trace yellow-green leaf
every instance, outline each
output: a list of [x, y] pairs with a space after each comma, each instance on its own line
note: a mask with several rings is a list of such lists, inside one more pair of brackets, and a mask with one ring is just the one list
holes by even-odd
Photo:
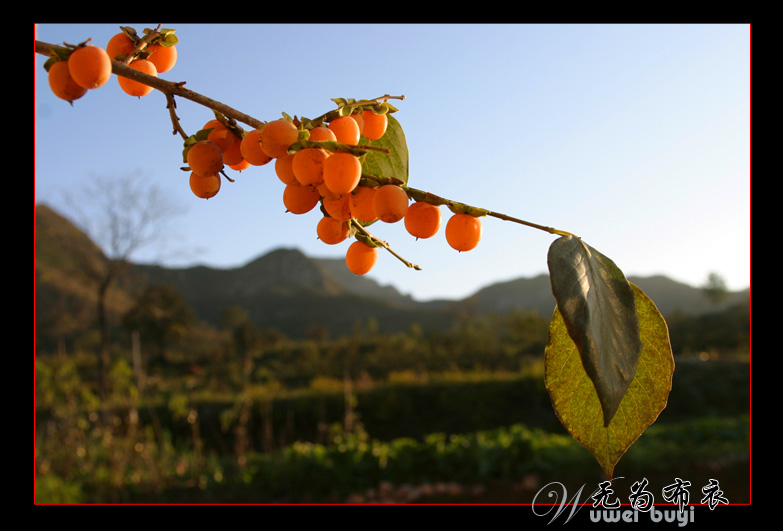
[[623, 273], [614, 262], [576, 237], [564, 236], [554, 241], [548, 252], [548, 263], [552, 288], [558, 307], [570, 336], [574, 341], [580, 354], [584, 368], [595, 386], [603, 409], [604, 425], [608, 424], [614, 415], [634, 376], [641, 349], [634, 293]]
[[387, 150], [388, 152], [376, 150], [369, 150], [363, 159], [363, 173], [378, 176], [393, 177], [407, 184], [409, 171], [408, 164], [408, 150], [405, 136], [400, 124], [392, 115], [388, 114], [388, 124], [386, 133], [379, 140], [368, 141], [363, 136], [359, 144], [367, 145]]
[[556, 309], [550, 324], [550, 335], [545, 358], [545, 382], [557, 416], [568, 432], [593, 454], [608, 478], [612, 477], [616, 464], [631, 445], [657, 418], [666, 405], [671, 388], [674, 363], [667, 325], [652, 301], [637, 286], [630, 284], [634, 291], [642, 349], [635, 375], [616, 412], [609, 424], [604, 426], [602, 408], [595, 387], [584, 369], [580, 355], [574, 342], [569, 335], [560, 311]]

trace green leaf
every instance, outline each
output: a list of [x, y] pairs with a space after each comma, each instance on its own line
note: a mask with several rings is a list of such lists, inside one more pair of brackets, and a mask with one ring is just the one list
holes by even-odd
[[362, 162], [363, 173], [376, 176], [393, 177], [407, 184], [409, 175], [408, 160], [409, 160], [407, 142], [401, 126], [397, 120], [391, 114], [387, 114], [388, 118], [387, 132], [380, 139], [372, 141], [362, 137], [359, 144], [381, 148], [389, 152], [369, 149]]
[[576, 346], [587, 374], [595, 387], [602, 406], [605, 427], [614, 415], [634, 376], [641, 349], [634, 294], [622, 271], [609, 259], [574, 236], [562, 236], [549, 247], [548, 262], [553, 293], [569, 334]]
[[657, 418], [666, 405], [671, 388], [674, 364], [667, 325], [652, 301], [636, 286], [631, 284], [635, 298], [642, 348], [636, 373], [615, 414], [608, 426], [603, 423], [602, 407], [595, 389], [582, 364], [575, 344], [567, 330], [562, 314], [556, 309], [550, 325], [550, 335], [545, 357], [545, 382], [557, 416], [569, 433], [590, 451], [599, 463], [608, 478], [612, 477], [616, 464], [631, 445]]

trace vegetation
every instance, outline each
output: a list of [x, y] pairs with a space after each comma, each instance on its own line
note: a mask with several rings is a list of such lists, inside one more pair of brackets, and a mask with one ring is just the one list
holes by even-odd
[[[232, 501], [243, 500], [251, 491], [253, 500], [336, 501], [385, 479], [428, 483], [449, 477], [460, 483], [507, 481], [525, 474], [540, 474], [565, 461], [570, 474], [577, 470], [568, 442], [521, 425], [467, 434], [457, 422], [447, 433], [425, 434], [421, 440], [395, 438], [381, 442], [370, 438], [360, 404], [382, 381], [393, 397], [400, 385], [391, 383], [403, 373], [428, 382], [433, 375], [449, 374], [448, 382], [489, 374], [488, 382], [498, 386], [536, 372], [564, 429], [596, 458], [606, 478], [611, 479], [620, 458], [666, 407], [675, 367], [666, 322], [645, 292], [629, 282], [614, 262], [571, 233], [447, 199], [409, 186], [405, 135], [390, 100], [405, 99], [388, 95], [370, 99], [334, 98], [337, 108], [313, 119], [301, 117], [259, 121], [158, 77], [158, 65], [165, 72], [177, 61], [174, 30], [145, 28], [143, 37], [124, 26], [128, 41], [112, 38], [112, 55], [89, 42], [60, 46], [36, 42], [36, 51], [50, 56], [45, 65], [55, 94], [71, 103], [82, 96], [72, 82], [88, 91], [99, 88], [115, 72], [125, 93], [139, 98], [158, 88], [167, 95], [173, 127], [183, 140], [182, 156], [194, 195], [208, 200], [220, 191], [221, 176], [232, 182], [226, 170], [248, 168], [241, 145], [249, 135], [239, 123], [259, 131], [245, 150], [260, 166], [275, 160], [276, 173], [286, 184], [283, 201], [289, 214], [304, 214], [318, 207], [335, 224], [319, 234], [326, 245], [354, 238], [345, 255], [346, 268], [358, 276], [371, 271], [382, 248], [410, 268], [419, 268], [368, 229], [373, 222], [396, 223], [407, 217], [410, 201], [448, 208], [452, 214], [444, 230], [449, 246], [462, 253], [476, 248], [482, 236], [482, 217], [491, 216], [556, 235], [547, 258], [556, 310], [549, 322], [525, 318], [523, 329], [503, 328], [519, 337], [544, 336], [545, 354], [528, 354], [532, 344], [476, 335], [475, 324], [441, 336], [426, 337], [420, 332], [388, 337], [355, 325], [354, 334], [329, 341], [317, 335], [298, 343], [257, 328], [246, 312], [237, 308], [224, 309], [220, 330], [199, 326], [175, 291], [147, 286], [138, 299], [121, 310], [132, 348], [109, 342], [108, 293], [129, 259], [127, 254], [112, 256], [100, 278], [98, 299], [99, 361], [96, 378], [91, 358], [77, 353], [37, 359], [37, 473], [48, 478], [40, 487], [58, 491], [56, 496], [115, 501], [192, 496], [223, 499], [226, 484]], [[336, 390], [343, 403], [338, 422], [324, 409], [318, 419], [315, 443], [299, 436], [275, 443], [275, 412], [281, 401], [315, 397], [325, 407]], [[180, 129], [174, 97], [186, 97], [212, 108], [216, 118], [191, 135]], [[475, 394], [443, 402], [452, 419], [476, 408]], [[206, 442], [211, 412], [232, 444], [222, 449]], [[372, 408], [373, 413], [401, 419], [402, 409], [392, 401]], [[324, 204], [347, 196], [334, 219]], [[435, 235], [441, 223], [430, 222], [416, 234]], [[174, 435], [184, 419], [189, 439]], [[140, 348], [140, 335], [155, 346], [147, 352]], [[69, 78], [56, 70], [57, 63], [68, 63]], [[260, 430], [252, 420], [257, 409], [263, 418]], [[448, 344], [452, 350], [438, 352], [438, 345]], [[190, 376], [182, 382], [183, 364]]]
[[[268, 350], [259, 348], [249, 329], [242, 345], [236, 328], [233, 356], [221, 359], [222, 375], [214, 365], [183, 371], [182, 364], [170, 363], [158, 367], [145, 386], [135, 386], [130, 363], [119, 360], [111, 373], [116, 392], [108, 404], [101, 404], [82, 375], [91, 372], [86, 356], [73, 359], [39, 358], [36, 376], [41, 394], [38, 400], [37, 465], [39, 502], [246, 502], [250, 503], [383, 501], [432, 502], [511, 501], [529, 503], [538, 488], [552, 480], [596, 484], [600, 479], [591, 456], [553, 421], [547, 395], [540, 383], [541, 361], [515, 373], [455, 369], [442, 373], [394, 370], [381, 379], [378, 364], [370, 377], [373, 350], [390, 338], [370, 337], [356, 343], [355, 351], [369, 354], [352, 358], [358, 375], [349, 382], [338, 376], [317, 376], [308, 383], [276, 379], [274, 369], [284, 367], [281, 361], [264, 363]], [[734, 362], [711, 367], [709, 385], [693, 386], [704, 374], [704, 362], [684, 364], [684, 388], [672, 390], [679, 399], [629, 452], [621, 467], [623, 478], [642, 476], [660, 484], [675, 474], [695, 482], [717, 476], [732, 502], [746, 501], [749, 490], [749, 438], [747, 390], [747, 364]], [[329, 366], [309, 343], [297, 347], [319, 366]], [[241, 348], [257, 353], [250, 362], [238, 358]], [[242, 382], [242, 374], [251, 366], [250, 386]], [[718, 408], [717, 417], [697, 404]], [[339, 375], [339, 360], [333, 360], [331, 372]], [[728, 392], [713, 390], [724, 381]], [[525, 402], [524, 414], [514, 406]], [[277, 349], [295, 347], [284, 342]]]
[[[68, 353], [38, 349], [36, 361], [37, 502], [44, 503], [79, 502], [355, 502], [366, 501], [446, 502], [510, 501], [527, 503], [547, 479], [594, 483], [599, 480], [590, 455], [566, 433], [551, 412], [551, 402], [541, 380], [548, 322], [536, 314], [514, 312], [502, 315], [473, 316], [440, 333], [418, 329], [398, 334], [380, 334], [370, 321], [357, 324], [352, 335], [332, 338], [291, 339], [275, 331], [258, 329], [241, 310], [224, 310], [221, 328], [203, 326], [171, 287], [151, 286], [143, 290], [112, 333], [111, 396], [105, 401], [97, 400], [96, 361], [89, 345], [90, 326], [83, 326], [84, 340], [68, 339]], [[665, 482], [674, 473], [700, 479], [714, 466], [732, 502], [747, 496], [749, 372], [740, 335], [733, 344], [710, 344], [708, 335], [696, 348], [722, 361], [701, 361], [695, 356], [680, 357], [669, 404], [656, 425], [630, 449], [622, 465], [622, 476], [645, 475]], [[141, 331], [141, 352], [136, 354], [123, 345], [131, 330]], [[727, 323], [736, 310], [724, 312]]]

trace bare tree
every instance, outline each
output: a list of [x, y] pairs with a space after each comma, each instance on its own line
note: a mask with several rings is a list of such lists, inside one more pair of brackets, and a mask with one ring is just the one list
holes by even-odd
[[105, 253], [106, 261], [97, 266], [89, 266], [88, 274], [94, 280], [97, 291], [97, 315], [100, 337], [99, 362], [100, 366], [99, 395], [104, 399], [108, 393], [108, 375], [111, 361], [109, 350], [109, 327], [107, 305], [107, 297], [111, 287], [125, 272], [134, 253], [158, 240], [164, 235], [163, 227], [178, 211], [159, 188], [135, 173], [121, 178], [95, 178], [78, 198], [69, 197], [82, 228]]

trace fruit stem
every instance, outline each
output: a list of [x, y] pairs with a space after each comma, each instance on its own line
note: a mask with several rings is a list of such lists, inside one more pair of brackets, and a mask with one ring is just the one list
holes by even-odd
[[[437, 205], [447, 205], [452, 211], [459, 212], [464, 212], [479, 216], [488, 216], [538, 229], [549, 233], [564, 236], [576, 236], [568, 232], [527, 221], [501, 213], [491, 211], [440, 197], [434, 194], [413, 188], [406, 185], [401, 185], [414, 200], [428, 202]], [[375, 180], [389, 180], [389, 182], [394, 182], [399, 183], [398, 179], [376, 178], [372, 178]]]
[[369, 239], [377, 246], [385, 249], [408, 267], [415, 270], [421, 270], [421, 267], [405, 259], [390, 247], [387, 242], [381, 240], [372, 234], [360, 223], [353, 217], [350, 221], [352, 227]]
[[176, 113], [176, 103], [173, 95], [166, 93], [165, 95], [167, 102], [166, 106], [169, 111], [169, 113], [174, 130], [173, 129], [173, 134], [179, 133], [183, 140], [187, 140], [189, 136], [184, 130], [181, 126], [179, 119]]
[[366, 174], [362, 174], [362, 178], [365, 182], [369, 180], [378, 185], [389, 184], [394, 184], [403, 188], [408, 194], [412, 198], [416, 201], [423, 201], [431, 203], [437, 206], [445, 205], [454, 212], [462, 212], [469, 213], [476, 216], [488, 216], [516, 223], [557, 235], [578, 237], [571, 233], [554, 228], [541, 225], [527, 221], [504, 214], [473, 206], [447, 199], [428, 192], [407, 186], [403, 181], [394, 177], [377, 176]]

